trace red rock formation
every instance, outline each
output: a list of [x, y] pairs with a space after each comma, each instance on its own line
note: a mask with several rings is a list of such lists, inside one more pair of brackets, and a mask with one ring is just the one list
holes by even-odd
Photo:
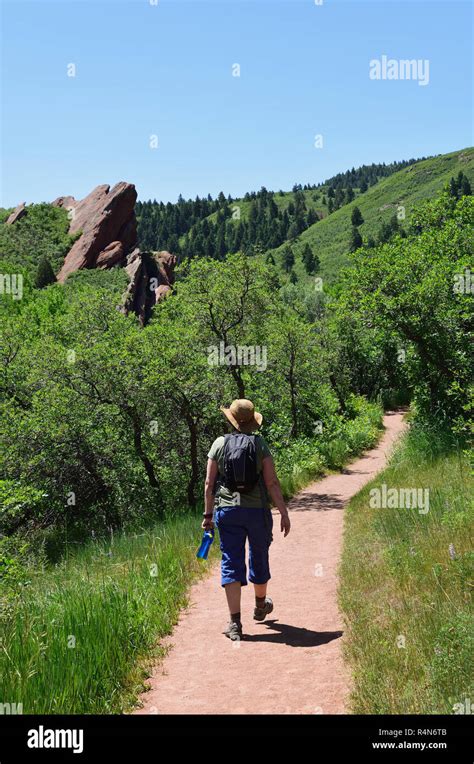
[[147, 252], [141, 253], [137, 247], [130, 254], [127, 259], [126, 273], [129, 279], [129, 284], [125, 294], [122, 310], [126, 313], [133, 311], [138, 316], [141, 323], [145, 324], [149, 318], [153, 307], [159, 302], [171, 291], [174, 280], [174, 270], [177, 257], [165, 251], [157, 252]]
[[174, 271], [176, 264], [176, 256], [166, 251], [154, 252], [153, 257], [158, 267], [158, 284], [154, 287], [155, 297], [155, 303], [159, 302], [171, 291], [174, 280]]
[[25, 202], [21, 202], [9, 216], [5, 222], [6, 224], [10, 225], [16, 222], [27, 214], [26, 205], [25, 207]]
[[164, 283], [171, 287], [174, 282], [174, 269], [175, 269], [177, 260], [175, 255], [173, 255], [167, 251], [154, 252], [153, 254], [158, 266], [161, 277]]
[[120, 262], [123, 261], [124, 251], [124, 247], [121, 241], [114, 241], [105, 248], [97, 257], [95, 265], [96, 268], [107, 269]]
[[81, 235], [73, 245], [66, 257], [58, 277], [59, 282], [64, 282], [69, 274], [79, 269], [96, 267], [107, 268], [125, 261], [126, 254], [136, 244], [137, 238], [134, 208], [137, 196], [134, 184], [119, 182], [111, 190], [109, 185], [98, 186], [83, 200], [77, 201], [72, 197], [59, 197], [52, 204], [70, 210], [71, 222], [69, 230], [71, 234], [82, 231]]
[[95, 268], [104, 269], [124, 265], [129, 281], [121, 309], [125, 313], [134, 312], [142, 324], [146, 323], [151, 314], [152, 308], [172, 290], [176, 257], [167, 251], [153, 252], [141, 252], [137, 245], [137, 233], [134, 209], [136, 198], [135, 186], [121, 181], [111, 189], [107, 184], [98, 186], [80, 202], [71, 196], [59, 197], [51, 204], [68, 210], [71, 221], [69, 230], [71, 234], [82, 232], [67, 255], [58, 277], [62, 283], [71, 272], [83, 268]]
[[67, 209], [74, 207], [77, 203], [74, 197], [70, 196], [66, 196], [64, 197], [59, 197], [52, 202], [52, 206], [57, 207], [63, 207]]

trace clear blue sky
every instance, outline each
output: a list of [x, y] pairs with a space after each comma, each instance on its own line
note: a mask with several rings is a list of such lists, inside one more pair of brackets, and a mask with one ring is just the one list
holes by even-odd
[[[2, 1], [2, 206], [12, 206], [20, 201], [35, 202], [70, 193], [80, 199], [99, 183], [135, 182], [140, 199], [175, 200], [180, 192], [187, 198], [222, 191], [235, 197], [249, 190], [291, 188], [294, 182], [318, 182], [352, 166], [452, 151], [472, 144], [472, 82], [471, 5], [465, 1], [326, 0], [318, 7], [313, 0], [160, 0], [155, 7], [147, 0], [64, 0], [53, 2]], [[430, 59], [430, 83], [424, 88], [415, 81], [374, 81], [369, 78], [369, 61], [385, 54], [390, 58]], [[158, 134], [159, 149], [148, 147], [151, 134]], [[323, 149], [314, 148], [314, 135], [323, 134]], [[67, 77], [67, 64], [76, 64], [76, 78]], [[241, 64], [241, 78], [231, 76], [234, 63]]]

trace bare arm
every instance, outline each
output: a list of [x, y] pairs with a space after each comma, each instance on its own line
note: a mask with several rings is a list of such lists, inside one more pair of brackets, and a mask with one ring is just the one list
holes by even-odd
[[275, 470], [273, 459], [270, 455], [263, 459], [262, 465], [264, 482], [267, 489], [274, 504], [281, 514], [281, 530], [284, 531], [284, 535], [287, 536], [290, 530], [290, 521], [287, 508], [282, 493], [280, 483]]
[[[214, 499], [215, 499], [213, 491], [218, 472], [218, 466], [217, 461], [208, 458], [207, 465], [204, 495], [205, 514], [209, 514], [213, 512], [214, 504]], [[213, 526], [212, 517], [203, 519], [202, 528], [212, 528]]]

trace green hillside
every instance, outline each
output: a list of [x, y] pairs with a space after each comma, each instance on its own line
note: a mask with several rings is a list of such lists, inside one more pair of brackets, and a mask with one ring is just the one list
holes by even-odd
[[[341, 267], [348, 263], [348, 255], [351, 236], [351, 214], [354, 207], [358, 206], [365, 221], [359, 229], [365, 244], [369, 236], [376, 237], [383, 222], [388, 222], [397, 211], [400, 205], [404, 207], [407, 221], [414, 206], [421, 201], [432, 198], [442, 190], [444, 185], [461, 171], [474, 183], [474, 148], [467, 148], [459, 151], [424, 160], [401, 170], [371, 187], [363, 194], [356, 196], [355, 200], [329, 215], [306, 230], [295, 240], [292, 246], [295, 256], [295, 270], [299, 278], [304, 281], [308, 280], [300, 256], [304, 246], [308, 243], [321, 260], [321, 276], [328, 281], [333, 281]], [[273, 252], [276, 262], [280, 262], [283, 245]]]
[[[314, 209], [321, 218], [327, 215], [327, 205], [322, 202], [322, 197], [327, 193], [327, 186], [323, 185], [318, 189], [302, 190], [307, 210]], [[282, 211], [287, 210], [292, 202], [294, 202], [294, 194], [290, 191], [279, 191], [274, 194], [273, 199], [278, 208]], [[251, 206], [253, 200], [244, 198], [242, 199], [237, 199], [230, 203], [231, 209], [239, 207], [241, 220], [248, 220]], [[208, 221], [217, 222], [218, 213], [214, 211], [208, 218]]]
[[[371, 237], [377, 241], [382, 224], [387, 223], [403, 208], [405, 217], [399, 224], [406, 228], [413, 207], [421, 201], [436, 196], [451, 179], [462, 171], [474, 187], [474, 148], [467, 149], [410, 163], [395, 171], [397, 164], [365, 166], [334, 177], [319, 186], [307, 187], [295, 186], [291, 192], [261, 190], [234, 201], [219, 194], [219, 200], [181, 201], [174, 205], [137, 204], [140, 244], [155, 249], [169, 248], [179, 256], [206, 257], [223, 260], [232, 252], [232, 235], [243, 222], [245, 229], [244, 240], [233, 244], [246, 254], [261, 254], [265, 259], [270, 252], [278, 265], [283, 266], [283, 250], [290, 245], [295, 258], [292, 279], [296, 276], [300, 285], [309, 284], [312, 278], [305, 270], [301, 256], [307, 244], [320, 261], [320, 274], [325, 282], [334, 282], [341, 267], [348, 264], [352, 230], [351, 215], [355, 205], [360, 209], [364, 220], [359, 229], [364, 245]], [[26, 268], [34, 278], [39, 260], [47, 258], [56, 272], [75, 238], [68, 235], [68, 223], [66, 211], [45, 204], [28, 206], [28, 215], [13, 226], [0, 225], [0, 257], [4, 266]], [[354, 196], [353, 201], [340, 201], [341, 206], [329, 214], [330, 193], [340, 193], [344, 197], [349, 189]], [[0, 210], [0, 223], [4, 222], [10, 210]], [[361, 189], [361, 168], [364, 182], [370, 170], [369, 182]], [[267, 204], [279, 209], [271, 218]], [[233, 218], [235, 206], [240, 210], [240, 221]], [[286, 217], [286, 226], [282, 232], [282, 212]], [[310, 225], [309, 214], [320, 219]], [[147, 210], [147, 225], [144, 229], [144, 210]], [[282, 279], [289, 278], [282, 269]], [[270, 249], [282, 240], [281, 246]], [[193, 233], [200, 230], [198, 238]], [[181, 247], [187, 238], [187, 246]]]
[[174, 253], [181, 259], [192, 259], [203, 256], [223, 260], [227, 255], [241, 251], [250, 256], [272, 249], [294, 239], [317, 221], [348, 203], [384, 178], [427, 157], [420, 157], [386, 163], [375, 163], [345, 170], [317, 184], [307, 184], [295, 183], [291, 191], [269, 190], [263, 186], [257, 191], [248, 191], [243, 197], [235, 198], [220, 192], [214, 200], [211, 195], [186, 200], [181, 194], [176, 204], [153, 201], [138, 201], [136, 205], [139, 244], [144, 249], [166, 249]]
[[55, 271], [59, 270], [66, 254], [80, 234], [72, 235], [68, 234], [70, 221], [66, 210], [46, 203], [28, 205], [28, 214], [12, 225], [6, 225], [5, 221], [12, 209], [0, 209], [0, 260], [3, 269], [24, 269], [34, 277], [40, 261], [44, 258], [48, 260]]

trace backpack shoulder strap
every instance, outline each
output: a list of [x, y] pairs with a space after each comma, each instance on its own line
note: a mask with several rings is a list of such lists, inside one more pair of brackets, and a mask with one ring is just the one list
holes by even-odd
[[226, 463], [225, 462], [227, 447], [229, 445], [229, 441], [234, 433], [228, 433], [224, 435], [224, 442], [222, 454], [222, 459], [224, 464]]
[[263, 476], [263, 452], [261, 442], [261, 438], [259, 435], [255, 435], [255, 442], [261, 458], [261, 468], [259, 472], [258, 483], [263, 508], [268, 510], [268, 503], [267, 492]]
[[[260, 458], [260, 461], [262, 464], [263, 460], [263, 452], [261, 442], [261, 436], [257, 434], [254, 435], [256, 449]], [[262, 471], [262, 465], [260, 471], [261, 473]]]

